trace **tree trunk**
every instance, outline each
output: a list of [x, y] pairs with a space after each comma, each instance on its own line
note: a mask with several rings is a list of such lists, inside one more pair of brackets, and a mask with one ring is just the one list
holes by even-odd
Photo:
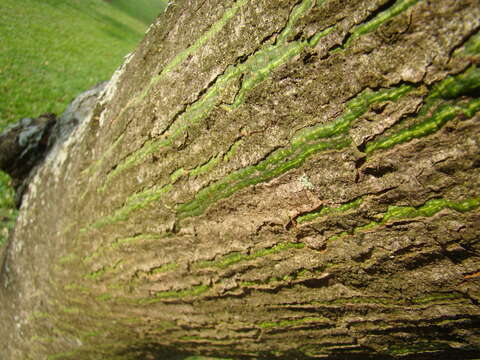
[[149, 31], [138, 49], [114, 76], [89, 119], [50, 153], [26, 192], [16, 228], [5, 252], [1, 276], [0, 353], [2, 359], [170, 359], [190, 353], [237, 358], [296, 359], [468, 359], [480, 355], [480, 244], [480, 133], [479, 118], [480, 3], [476, 0], [374, 0], [184, 1], [175, 1]]

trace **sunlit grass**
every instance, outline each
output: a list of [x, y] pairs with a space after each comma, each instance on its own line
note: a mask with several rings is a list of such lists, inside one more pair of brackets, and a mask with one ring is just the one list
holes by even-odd
[[5, 241], [7, 237], [9, 232], [13, 227], [15, 223], [17, 212], [15, 208], [14, 199], [14, 192], [10, 185], [10, 180], [9, 176], [0, 171], [0, 246]]

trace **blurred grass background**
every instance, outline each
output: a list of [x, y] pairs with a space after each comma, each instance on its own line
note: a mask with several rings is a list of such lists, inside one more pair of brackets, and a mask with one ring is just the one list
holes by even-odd
[[[25, 117], [36, 117], [49, 111], [60, 115], [76, 96], [101, 81], [108, 80], [114, 71], [123, 61], [124, 56], [133, 50], [142, 38], [147, 27], [166, 6], [166, 0], [0, 0], [0, 132], [9, 125]], [[9, 185], [9, 177], [5, 174], [0, 172], [0, 246], [4, 243], [9, 231], [13, 227], [17, 212], [13, 205], [13, 192]]]

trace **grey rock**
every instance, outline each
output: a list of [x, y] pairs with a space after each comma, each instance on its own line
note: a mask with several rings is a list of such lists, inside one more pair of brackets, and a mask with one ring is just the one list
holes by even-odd
[[50, 148], [53, 144], [65, 141], [74, 129], [80, 124], [91, 116], [99, 97], [108, 83], [108, 81], [97, 84], [92, 88], [82, 93], [74, 99], [72, 103], [68, 106], [64, 113], [60, 116], [51, 131], [49, 144]]
[[103, 82], [77, 96], [60, 117], [50, 113], [41, 115], [36, 118], [23, 118], [18, 122], [6, 128], [0, 135], [0, 169], [11, 176], [13, 185], [16, 191], [16, 202], [19, 207], [24, 190], [38, 167], [52, 147], [66, 140], [79, 124], [91, 116], [100, 95], [108, 82]]
[[33, 167], [42, 159], [48, 148], [48, 139], [49, 133], [56, 120], [55, 114], [44, 114], [36, 118], [26, 118], [22, 119], [17, 123], [8, 127], [0, 136], [0, 169], [6, 172], [12, 177], [14, 187], [18, 187], [28, 175]]

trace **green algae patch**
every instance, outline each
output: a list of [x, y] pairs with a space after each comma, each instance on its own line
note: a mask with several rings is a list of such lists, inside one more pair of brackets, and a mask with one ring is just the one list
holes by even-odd
[[314, 47], [319, 43], [320, 39], [328, 35], [334, 31], [336, 30], [336, 25], [334, 25], [332, 26], [327, 28], [315, 34], [308, 42], [308, 43], [310, 47]]
[[[235, 2], [233, 7], [226, 10], [223, 16], [220, 20], [213, 24], [209, 30], [198, 39], [194, 43], [194, 44], [185, 50], [181, 52], [167, 65], [164, 68], [159, 76], [162, 76], [168, 73], [194, 53], [201, 47], [209, 40], [215, 36], [218, 32], [222, 30], [225, 25], [234, 17], [240, 8], [246, 4], [249, 0], [239, 0]], [[159, 79], [153, 78], [151, 83], [155, 83]]]
[[364, 91], [355, 98], [349, 101], [345, 113], [333, 122], [302, 130], [293, 138], [289, 147], [278, 149], [256, 165], [252, 165], [234, 172], [222, 179], [200, 190], [192, 201], [177, 206], [177, 216], [181, 219], [188, 217], [201, 215], [208, 206], [241, 190], [246, 187], [268, 181], [286, 173], [290, 170], [299, 167], [310, 157], [320, 152], [339, 150], [349, 146], [351, 141], [347, 134], [352, 122], [366, 112], [372, 104], [387, 101], [394, 101], [410, 92], [414, 88], [408, 84], [396, 88], [373, 91], [368, 89]]
[[104, 333], [100, 331], [91, 331], [86, 333], [82, 336], [86, 338], [98, 337], [103, 335]]
[[65, 291], [66, 290], [68, 290], [83, 293], [87, 294], [90, 293], [90, 289], [88, 287], [75, 283], [71, 283], [64, 286]]
[[210, 27], [210, 29], [197, 39], [192, 45], [175, 56], [163, 69], [160, 74], [153, 77], [143, 91], [135, 98], [134, 103], [137, 103], [144, 99], [149, 93], [153, 86], [164, 76], [172, 71], [176, 67], [183, 62], [203, 46], [218, 33], [222, 30], [229, 21], [235, 16], [242, 6], [246, 4], [249, 0], [239, 0], [234, 3], [234, 6], [226, 10], [222, 17]]
[[206, 173], [210, 172], [213, 168], [221, 162], [222, 158], [221, 154], [217, 154], [217, 155], [211, 158], [205, 163], [189, 171], [189, 175], [192, 176], [197, 176]]
[[472, 211], [480, 206], [480, 197], [478, 197], [459, 202], [453, 202], [446, 199], [435, 199], [427, 201], [426, 203], [418, 208], [405, 206], [389, 206], [388, 211], [383, 216], [379, 224], [384, 224], [392, 220], [420, 217], [430, 217], [444, 209], [450, 209], [462, 212]]
[[[312, 7], [312, 0], [305, 0], [294, 9], [289, 18], [287, 25], [279, 35], [274, 45], [266, 45], [255, 53], [249, 56], [245, 62], [229, 66], [225, 71], [206, 92], [201, 98], [187, 108], [161, 139], [149, 140], [139, 149], [122, 161], [112, 172], [108, 174], [102, 187], [99, 191], [104, 191], [109, 183], [121, 173], [130, 168], [143, 162], [146, 157], [160, 150], [161, 148], [171, 146], [174, 140], [184, 133], [189, 126], [198, 123], [207, 117], [214, 107], [218, 105], [220, 96], [230, 85], [234, 80], [243, 79], [241, 86], [232, 104], [222, 106], [227, 110], [233, 110], [243, 104], [247, 93], [270, 76], [273, 70], [286, 63], [302, 52], [305, 47], [316, 45], [321, 37], [328, 35], [332, 30], [324, 30], [315, 35], [311, 41], [293, 41], [289, 42], [285, 40], [294, 33], [294, 24], [304, 13]], [[243, 0], [236, 3], [236, 7], [223, 17], [230, 18], [247, 1]], [[168, 65], [158, 77], [154, 77], [141, 98], [145, 97], [148, 89], [173, 65]], [[179, 60], [192, 54], [188, 48], [184, 55], [177, 55]], [[176, 59], [172, 64], [178, 64]], [[194, 50], [199, 48], [193, 45]]]
[[334, 29], [333, 26], [315, 34], [310, 40], [286, 42], [282, 39], [290, 35], [289, 33], [282, 32], [274, 45], [269, 45], [263, 48], [256, 53], [249, 57], [245, 63], [238, 65], [236, 68], [238, 76], [242, 75], [243, 79], [241, 87], [232, 104], [224, 106], [225, 109], [231, 111], [243, 104], [248, 93], [257, 86], [270, 77], [271, 73], [280, 66], [286, 63], [303, 52], [305, 48], [316, 46], [321, 39], [331, 33]]
[[446, 99], [453, 99], [463, 95], [467, 95], [475, 92], [480, 89], [480, 70], [476, 66], [472, 66], [464, 72], [457, 75], [447, 77], [436, 85], [433, 88], [426, 101], [439, 98]]
[[234, 142], [234, 143], [224, 155], [223, 157], [223, 161], [226, 162], [230, 161], [232, 157], [236, 154], [239, 148], [243, 141], [242, 140], [238, 140]]
[[438, 342], [416, 342], [418, 343], [413, 343], [402, 345], [393, 345], [385, 352], [391, 355], [399, 355], [416, 354], [420, 354], [423, 352], [431, 352], [433, 351], [448, 350], [452, 348], [446, 343]]
[[93, 164], [82, 171], [81, 174], [85, 176], [90, 176], [97, 172], [101, 167], [104, 161], [112, 155], [117, 148], [122, 142], [124, 138], [125, 134], [121, 134], [107, 150], [103, 153], [99, 159], [93, 162]]
[[102, 268], [98, 270], [90, 273], [86, 275], [86, 278], [89, 279], [94, 280], [99, 278], [104, 275], [107, 271], [106, 268]]
[[178, 299], [187, 297], [191, 297], [198, 296], [206, 292], [211, 288], [207, 285], [197, 285], [199, 286], [194, 286], [188, 289], [181, 290], [177, 290], [165, 291], [155, 293], [154, 297], [150, 298], [142, 299], [141, 298], [140, 303], [145, 304], [149, 304], [154, 303], [160, 301], [164, 299]]
[[198, 264], [200, 268], [207, 267], [211, 267], [226, 268], [230, 266], [239, 262], [244, 261], [252, 260], [269, 255], [292, 249], [300, 249], [305, 247], [305, 244], [301, 243], [282, 243], [274, 246], [270, 248], [261, 249], [251, 254], [233, 253], [226, 256], [220, 259], [216, 260], [207, 261], [203, 261]]
[[433, 293], [413, 299], [412, 302], [416, 304], [425, 304], [435, 302], [444, 302], [449, 300], [460, 299], [464, 298], [461, 294], [457, 293]]
[[29, 321], [33, 319], [43, 319], [50, 318], [51, 316], [50, 314], [43, 312], [38, 311], [34, 311], [31, 315], [28, 316]]
[[31, 343], [32, 342], [39, 342], [45, 344], [50, 344], [54, 342], [55, 340], [55, 338], [53, 337], [41, 336], [35, 335], [30, 338]]
[[314, 278], [315, 274], [321, 273], [322, 270], [318, 269], [309, 270], [307, 269], [301, 269], [301, 270], [288, 274], [287, 274], [282, 277], [271, 277], [265, 280], [242, 281], [240, 285], [243, 287], [256, 287], [266, 285], [272, 285], [277, 286], [283, 283], [287, 283], [289, 284], [294, 281], [299, 280], [305, 280], [309, 279]]
[[[165, 66], [159, 76], [165, 75], [174, 69], [178, 65], [185, 61], [188, 57], [194, 53], [203, 46], [206, 42], [212, 38], [227, 24], [229, 20], [235, 16], [240, 8], [248, 2], [248, 0], [239, 0], [235, 2], [234, 6], [229, 9], [227, 9], [221, 19], [212, 25], [210, 29], [193, 43], [193, 45], [188, 48], [177, 55], [173, 59], [167, 66]], [[158, 79], [152, 79], [153, 82], [158, 81]]]
[[164, 194], [168, 192], [173, 188], [171, 184], [164, 186], [155, 186], [139, 193], [134, 194], [129, 197], [126, 201], [125, 205], [121, 208], [115, 211], [112, 215], [104, 217], [96, 222], [92, 225], [93, 228], [97, 228], [127, 220], [129, 218], [130, 214], [146, 207], [150, 204], [159, 200]]
[[208, 206], [241, 190], [246, 187], [268, 181], [281, 175], [294, 168], [301, 166], [307, 158], [320, 151], [337, 150], [344, 148], [350, 144], [350, 140], [345, 138], [337, 138], [330, 141], [320, 142], [315, 144], [307, 145], [297, 153], [295, 157], [290, 157], [294, 152], [290, 149], [284, 149], [276, 151], [265, 160], [260, 162], [258, 165], [253, 165], [237, 171], [199, 191], [192, 201], [182, 204], [177, 207], [177, 216], [181, 219], [202, 214]]
[[179, 178], [183, 176], [186, 172], [183, 168], [180, 168], [173, 172], [170, 176], [170, 180], [172, 184], [176, 182]]
[[168, 329], [172, 329], [177, 327], [177, 325], [175, 322], [169, 321], [161, 321], [157, 323], [156, 324], [156, 330], [162, 332]]
[[229, 67], [225, 75], [219, 78], [215, 84], [198, 100], [187, 108], [179, 117], [179, 118], [170, 128], [163, 137], [159, 139], [149, 140], [139, 149], [125, 159], [112, 171], [107, 175], [103, 186], [99, 191], [103, 192], [112, 180], [125, 171], [132, 167], [143, 163], [146, 158], [164, 148], [171, 146], [176, 138], [183, 134], [190, 125], [197, 123], [207, 117], [216, 104], [220, 93], [220, 89], [227, 85], [227, 81], [233, 79], [236, 74], [232, 74], [233, 67]]
[[434, 199], [427, 202], [422, 206], [418, 208], [408, 207], [390, 206], [386, 214], [383, 216], [382, 223], [385, 223], [393, 219], [411, 218], [418, 217], [429, 217], [446, 208], [452, 209], [460, 212], [464, 212], [472, 210], [476, 208], [480, 205], [480, 198], [475, 198], [456, 203], [445, 199]]
[[105, 192], [109, 185], [112, 180], [125, 171], [130, 168], [143, 162], [144, 159], [150, 155], [158, 151], [160, 148], [168, 146], [172, 144], [172, 141], [167, 139], [168, 140], [148, 140], [141, 148], [130, 155], [124, 160], [118, 164], [114, 170], [107, 174], [103, 186], [96, 190], [100, 193]]
[[82, 260], [84, 263], [88, 263], [92, 261], [97, 257], [104, 254], [109, 251], [111, 251], [121, 247], [124, 245], [131, 244], [136, 242], [145, 240], [148, 241], [153, 241], [161, 239], [172, 235], [169, 232], [164, 234], [139, 234], [135, 236], [116, 239], [113, 243], [105, 245], [100, 247], [95, 251], [84, 257]]
[[420, 217], [430, 217], [445, 209], [449, 209], [461, 212], [468, 212], [480, 207], [480, 197], [477, 197], [458, 202], [454, 202], [446, 199], [433, 199], [428, 201], [423, 205], [417, 208], [408, 206], [389, 206], [387, 212], [381, 215], [381, 220], [377, 221], [373, 221], [365, 225], [359, 226], [354, 228], [353, 231], [348, 232], [346, 231], [329, 238], [329, 241], [334, 241], [346, 236], [361, 232], [370, 230], [392, 221], [404, 219], [410, 219]]
[[358, 208], [363, 202], [363, 198], [359, 198], [352, 201], [342, 205], [338, 207], [332, 207], [324, 206], [318, 210], [307, 213], [298, 217], [296, 221], [299, 223], [310, 221], [319, 217], [336, 213], [340, 213], [349, 211], [349, 210]]
[[474, 114], [480, 110], [480, 99], [474, 99], [466, 103], [456, 105], [446, 104], [440, 106], [431, 117], [391, 136], [382, 140], [372, 141], [367, 144], [365, 152], [368, 154], [380, 149], [387, 149], [399, 144], [407, 142], [415, 138], [421, 138], [436, 132], [444, 126], [448, 122], [462, 114], [468, 118], [472, 118]]
[[343, 48], [350, 46], [353, 41], [361, 36], [374, 31], [378, 28], [384, 23], [403, 12], [420, 1], [421, 0], [397, 0], [392, 6], [376, 15], [373, 19], [365, 23], [363, 23], [354, 27], [349, 38]]
[[287, 24], [277, 38], [277, 43], [286, 43], [288, 38], [292, 33], [295, 25], [298, 20], [311, 8], [313, 4], [313, 0], [304, 0], [296, 6], [295, 6], [290, 15]]
[[329, 138], [346, 133], [353, 122], [367, 111], [371, 105], [388, 101], [396, 101], [411, 91], [414, 87], [410, 85], [402, 85], [402, 86], [374, 91], [367, 89], [358, 95], [347, 103], [345, 112], [339, 118], [332, 122], [303, 130], [294, 136], [291, 143], [293, 149], [300, 148], [309, 142], [319, 139]]
[[71, 307], [66, 307], [61, 310], [64, 312], [70, 314], [77, 314], [81, 313], [81, 310], [79, 308]]
[[95, 280], [100, 278], [104, 276], [105, 274], [114, 272], [118, 267], [118, 266], [124, 262], [125, 261], [121, 259], [117, 261], [117, 262], [110, 266], [104, 266], [97, 270], [89, 273], [84, 277], [86, 279]]
[[152, 274], [158, 274], [163, 273], [174, 270], [175, 269], [178, 267], [178, 264], [174, 263], [169, 263], [153, 268], [151, 271]]
[[144, 240], [158, 240], [163, 238], [167, 236], [168, 234], [159, 235], [153, 234], [140, 234], [132, 237], [118, 238], [111, 246], [112, 248], [116, 248], [126, 244], [129, 244]]
[[200, 263], [200, 267], [205, 267], [214, 266], [222, 268], [228, 267], [228, 266], [247, 259], [248, 255], [245, 255], [241, 253], [233, 253], [229, 255], [220, 260], [214, 261], [204, 261]]
[[96, 297], [97, 300], [103, 302], [109, 301], [109, 300], [113, 298], [114, 297], [110, 294], [106, 293]]
[[275, 69], [291, 60], [294, 57], [298, 55], [307, 47], [313, 47], [318, 44], [321, 38], [331, 33], [334, 29], [334, 26], [318, 32], [308, 41], [287, 41], [295, 34], [294, 29], [297, 22], [315, 3], [311, 0], [304, 0], [293, 9], [290, 15], [286, 26], [277, 37], [275, 44], [265, 46], [247, 59], [244, 63], [237, 66], [237, 71], [243, 75], [243, 79], [241, 87], [232, 104], [223, 107], [228, 110], [233, 110], [243, 104], [247, 93], [268, 78]]
[[472, 36], [467, 41], [462, 49], [459, 49], [454, 52], [454, 56], [475, 56], [480, 54], [480, 32], [477, 32]]
[[264, 322], [259, 324], [258, 326], [263, 329], [277, 328], [288, 327], [292, 327], [307, 324], [313, 324], [317, 325], [320, 323], [330, 323], [327, 318], [317, 317], [308, 317], [304, 318], [291, 320], [283, 320], [276, 322]]
[[58, 260], [59, 264], [63, 265], [66, 264], [74, 262], [79, 259], [78, 255], [72, 253], [62, 257]]
[[[415, 138], [421, 138], [427, 136], [436, 132], [440, 129], [448, 122], [461, 115], [471, 119], [480, 109], [480, 99], [476, 98], [466, 101], [461, 99], [455, 103], [448, 102], [441, 102], [442, 99], [447, 100], [456, 99], [462, 96], [476, 93], [480, 88], [480, 70], [475, 66], [471, 66], [466, 72], [453, 76], [449, 76], [433, 87], [430, 93], [425, 100], [425, 103], [419, 111], [418, 117], [423, 120], [405, 129], [399, 131], [385, 138], [371, 141], [366, 144], [365, 153], [370, 154], [377, 150], [390, 148], [396, 145], [407, 142]], [[428, 112], [432, 112], [431, 116], [427, 116]]]

